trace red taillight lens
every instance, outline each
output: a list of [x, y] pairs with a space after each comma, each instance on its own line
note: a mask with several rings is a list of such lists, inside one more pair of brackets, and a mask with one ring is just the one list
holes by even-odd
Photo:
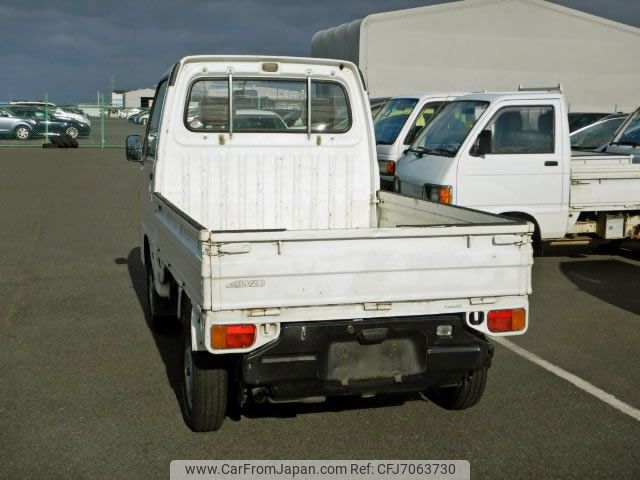
[[254, 344], [256, 333], [256, 327], [252, 324], [246, 325], [214, 325], [211, 329], [211, 345], [213, 349], [223, 349], [246, 348]]
[[496, 333], [503, 332], [520, 331], [525, 329], [526, 323], [526, 313], [525, 309], [510, 309], [506, 310], [493, 310], [488, 313], [488, 327], [490, 331]]

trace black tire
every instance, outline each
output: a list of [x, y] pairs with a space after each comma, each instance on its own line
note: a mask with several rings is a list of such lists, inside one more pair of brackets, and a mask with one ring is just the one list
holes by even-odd
[[183, 330], [183, 351], [181, 357], [181, 364], [180, 401], [183, 417], [189, 428], [195, 432], [208, 432], [218, 430], [222, 425], [226, 417], [229, 382], [229, 376], [228, 371], [223, 364], [223, 360], [207, 352], [192, 352], [191, 329], [184, 325]]
[[64, 132], [63, 134], [56, 136], [51, 139], [51, 142], [56, 144], [61, 148], [77, 148], [78, 144], [76, 140]]
[[471, 407], [477, 404], [481, 398], [485, 389], [488, 373], [487, 369], [478, 369], [465, 376], [460, 385], [452, 387], [435, 387], [427, 390], [426, 396], [436, 404], [448, 410], [463, 410]]
[[147, 263], [147, 305], [149, 313], [149, 321], [151, 329], [155, 331], [160, 331], [164, 329], [172, 319], [175, 320], [175, 317], [172, 313], [173, 311], [170, 299], [164, 298], [158, 295], [154, 285], [152, 269], [150, 263]]
[[65, 129], [65, 134], [69, 135], [72, 139], [76, 139], [79, 135], [79, 131], [78, 128], [72, 125]]
[[32, 132], [30, 128], [24, 125], [18, 125], [14, 130], [14, 136], [17, 140], [24, 141], [28, 140], [31, 136]]

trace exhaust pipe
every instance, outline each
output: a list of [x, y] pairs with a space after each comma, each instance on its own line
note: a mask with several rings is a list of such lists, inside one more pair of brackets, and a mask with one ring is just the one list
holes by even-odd
[[251, 391], [253, 400], [256, 404], [265, 404], [268, 400], [269, 398], [268, 393], [266, 388], [262, 387], [263, 388], [256, 388]]

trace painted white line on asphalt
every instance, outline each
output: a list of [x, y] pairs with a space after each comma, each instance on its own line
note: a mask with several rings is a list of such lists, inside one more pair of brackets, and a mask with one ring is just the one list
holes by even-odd
[[640, 411], [615, 397], [575, 375], [549, 362], [509, 341], [502, 337], [493, 337], [491, 340], [504, 346], [513, 352], [571, 383], [582, 390], [592, 395], [616, 409], [640, 422]]

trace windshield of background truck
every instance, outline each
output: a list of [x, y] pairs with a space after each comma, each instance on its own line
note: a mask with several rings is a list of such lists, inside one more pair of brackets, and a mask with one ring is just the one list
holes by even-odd
[[599, 148], [606, 144], [612, 137], [625, 119], [624, 117], [619, 117], [598, 122], [573, 133], [570, 136], [571, 148], [578, 149], [590, 150]]
[[388, 101], [374, 119], [374, 128], [376, 140], [376, 144], [386, 145], [390, 145], [394, 143], [406, 121], [417, 104], [418, 100], [413, 98], [396, 98]]
[[424, 152], [424, 153], [451, 157], [455, 156], [470, 131], [488, 106], [490, 102], [482, 101], [455, 101], [446, 106], [422, 131], [410, 148]]
[[640, 108], [632, 114], [627, 123], [623, 128], [622, 132], [618, 134], [611, 143], [613, 145], [617, 144], [620, 145], [640, 145]]

